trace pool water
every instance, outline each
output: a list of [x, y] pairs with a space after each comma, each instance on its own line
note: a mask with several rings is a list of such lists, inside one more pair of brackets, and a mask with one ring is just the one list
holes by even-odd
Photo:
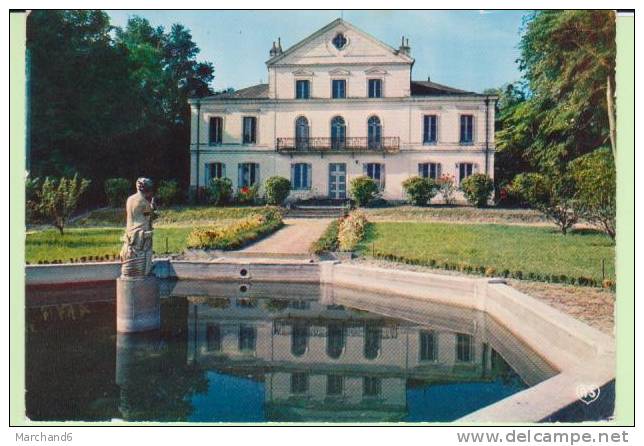
[[556, 371], [484, 313], [421, 301], [314, 284], [228, 283], [196, 281], [162, 282], [161, 327], [158, 331], [132, 335], [115, 333], [115, 283], [61, 288], [32, 288], [27, 290], [26, 399], [27, 417], [32, 420], [102, 420], [210, 422], [399, 422], [452, 421], [553, 376]]

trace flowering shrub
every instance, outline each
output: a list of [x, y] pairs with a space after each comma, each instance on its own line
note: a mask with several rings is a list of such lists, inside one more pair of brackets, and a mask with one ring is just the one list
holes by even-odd
[[424, 206], [428, 205], [430, 201], [436, 194], [437, 184], [430, 178], [423, 178], [419, 176], [413, 176], [406, 179], [402, 184], [403, 188], [411, 203], [412, 204], [418, 206]]
[[373, 200], [379, 196], [379, 188], [375, 181], [367, 176], [360, 176], [351, 180], [349, 193], [351, 197], [356, 203], [358, 207], [363, 207], [369, 204], [369, 202]]
[[438, 187], [438, 191], [440, 194], [445, 204], [454, 204], [454, 195], [456, 188], [454, 176], [446, 174], [442, 174], [436, 181]]
[[462, 181], [461, 187], [466, 198], [469, 203], [477, 207], [482, 207], [486, 206], [494, 188], [492, 180], [489, 176], [481, 173], [477, 173], [468, 177]]
[[208, 186], [206, 190], [207, 199], [209, 203], [216, 205], [222, 205], [228, 203], [232, 197], [233, 193], [233, 188], [232, 181], [228, 178], [213, 178]]
[[231, 224], [224, 226], [215, 226], [204, 228], [196, 228], [187, 236], [187, 246], [190, 248], [213, 249], [236, 249], [251, 241], [255, 240], [265, 235], [274, 231], [282, 226], [282, 214], [276, 208], [269, 208], [265, 211], [256, 213], [236, 221]]
[[368, 222], [364, 213], [356, 211], [350, 214], [339, 222], [338, 239], [338, 246], [341, 251], [351, 251], [354, 249], [364, 236], [366, 226]]
[[291, 184], [289, 180], [283, 177], [278, 176], [268, 177], [265, 183], [266, 199], [268, 204], [281, 206], [289, 195], [291, 187]]
[[240, 188], [237, 194], [237, 201], [241, 204], [251, 204], [255, 203], [258, 193], [258, 184], [251, 186], [244, 186]]

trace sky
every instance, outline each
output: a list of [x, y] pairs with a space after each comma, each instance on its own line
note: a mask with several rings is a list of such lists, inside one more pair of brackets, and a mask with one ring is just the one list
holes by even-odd
[[191, 30], [193, 39], [201, 50], [197, 60], [213, 62], [215, 69], [215, 78], [211, 85], [215, 91], [231, 87], [238, 89], [267, 81], [266, 61], [273, 41], [280, 37], [285, 50], [342, 15], [344, 19], [366, 32], [395, 48], [399, 46], [402, 34], [408, 39], [415, 62], [412, 73], [413, 80], [426, 80], [429, 76], [432, 81], [458, 88], [478, 92], [518, 80], [520, 75], [516, 61], [520, 54], [518, 48], [522, 18], [527, 11], [344, 11], [337, 10], [313, 11], [189, 11], [121, 10], [108, 12], [114, 26], [125, 26], [129, 16], [137, 15], [147, 18], [153, 26], [163, 26], [168, 30], [173, 23], [180, 23]]

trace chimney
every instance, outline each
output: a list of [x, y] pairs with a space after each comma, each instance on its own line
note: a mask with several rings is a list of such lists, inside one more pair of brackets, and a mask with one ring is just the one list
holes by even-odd
[[273, 41], [272, 46], [272, 47], [269, 52], [270, 57], [275, 57], [278, 53], [278, 49], [277, 49], [275, 41]]
[[282, 54], [283, 52], [281, 44], [281, 37], [278, 37], [278, 42], [277, 46], [278, 54]]
[[410, 56], [411, 52], [411, 49], [409, 45], [409, 40], [402, 36], [401, 43], [398, 52]]

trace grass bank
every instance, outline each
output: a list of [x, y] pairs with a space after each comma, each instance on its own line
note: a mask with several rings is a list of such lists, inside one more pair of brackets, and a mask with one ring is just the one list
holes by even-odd
[[377, 222], [369, 224], [364, 240], [359, 244], [358, 251], [366, 256], [406, 263], [467, 272], [541, 281], [587, 285], [602, 285], [602, 259], [604, 263], [604, 278], [615, 279], [614, 244], [606, 235], [590, 230], [575, 231], [565, 236], [550, 227], [535, 227], [492, 224], [461, 224], [413, 222]]
[[[92, 258], [103, 258], [107, 255], [110, 259], [119, 254], [122, 245], [121, 238], [124, 232], [123, 228], [68, 228], [62, 236], [57, 230], [45, 230], [28, 234], [26, 240], [26, 261], [30, 263], [61, 261], [65, 263], [72, 260], [77, 261]], [[153, 247], [156, 254], [166, 253], [166, 239], [168, 253], [180, 252], [185, 248], [187, 235], [191, 232], [191, 227], [157, 227], [154, 232]]]
[[391, 207], [363, 209], [370, 221], [443, 221], [489, 223], [534, 224], [546, 224], [550, 222], [540, 213], [531, 209], [511, 208], [478, 208], [467, 206], [459, 206], [433, 205], [429, 207], [422, 207], [405, 205]]
[[[125, 213], [123, 209], [99, 209], [77, 219], [60, 235], [56, 229], [47, 229], [31, 231], [26, 235], [26, 261], [32, 264], [40, 262], [63, 262], [113, 259], [120, 252], [125, 224]], [[167, 253], [180, 253], [186, 249], [188, 236], [196, 227], [207, 226], [225, 229], [252, 215], [266, 213], [267, 207], [209, 207], [183, 206], [160, 210], [155, 224], [153, 244], [155, 253], [159, 255]], [[237, 243], [242, 244], [247, 241], [242, 237], [253, 237], [257, 235], [249, 231], [237, 237]], [[274, 230], [278, 228], [274, 226], [269, 229]]]

